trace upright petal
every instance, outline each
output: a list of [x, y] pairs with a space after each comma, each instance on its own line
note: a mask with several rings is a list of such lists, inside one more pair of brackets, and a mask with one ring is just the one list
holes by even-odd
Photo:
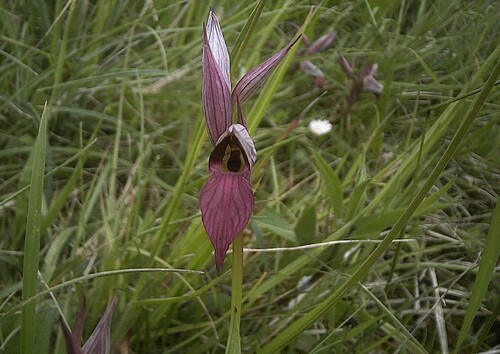
[[383, 89], [383, 85], [378, 82], [374, 77], [378, 69], [378, 65], [375, 63], [373, 64], [369, 64], [362, 68], [359, 74], [359, 76], [363, 83], [363, 87], [368, 91], [373, 93], [377, 95], [381, 94]]
[[72, 332], [68, 327], [65, 321], [61, 317], [60, 320], [66, 344], [67, 354], [84, 354], [81, 348], [81, 344], [83, 331], [83, 327], [86, 310], [86, 298], [84, 297], [78, 313], [75, 319]]
[[237, 122], [240, 123], [246, 128], [248, 127], [241, 105], [241, 103], [238, 96], [236, 95], [234, 95], [233, 100], [233, 105], [235, 100], [236, 102], [238, 117], [238, 118]]
[[249, 135], [248, 130], [243, 125], [239, 124], [232, 124], [228, 129], [228, 133], [235, 137], [238, 143], [241, 147], [245, 155], [245, 157], [250, 164], [250, 168], [255, 164], [257, 152], [255, 147], [253, 141]]
[[111, 340], [110, 337], [110, 329], [111, 321], [115, 306], [116, 306], [118, 299], [116, 293], [107, 307], [104, 313], [91, 335], [88, 339], [84, 345], [82, 349], [84, 354], [106, 354], [110, 353]]
[[274, 70], [280, 63], [294, 44], [295, 44], [300, 37], [298, 37], [273, 56], [248, 72], [242, 77], [236, 85], [233, 91], [233, 103], [235, 103], [235, 97], [238, 96], [241, 104], [243, 103], [251, 98], [255, 93], [265, 82]]
[[306, 73], [316, 77], [317, 76], [323, 76], [324, 78], [324, 74], [321, 69], [320, 69], [311, 62], [312, 61], [306, 60], [304, 60], [300, 62], [300, 68]]
[[86, 298], [84, 295], [83, 300], [78, 313], [75, 319], [74, 325], [72, 330], [73, 336], [77, 342], [78, 343], [80, 343], [82, 339], [83, 332], [84, 320], [86, 312]]
[[339, 63], [341, 67], [344, 72], [349, 78], [353, 80], [357, 80], [356, 76], [355, 76], [352, 68], [348, 61], [346, 60], [344, 56], [340, 56], [339, 59]]
[[217, 164], [213, 162], [218, 160], [216, 159], [221, 159], [224, 153], [223, 151], [227, 145], [227, 139], [232, 139], [236, 141], [236, 142], [243, 152], [246, 160], [249, 164], [250, 170], [255, 163], [257, 153], [253, 141], [249, 135], [248, 130], [243, 125], [239, 124], [232, 124], [228, 129], [219, 139], [216, 144], [216, 146], [210, 157], [210, 163], [209, 161], [210, 171]]
[[203, 68], [203, 82], [202, 97], [205, 118], [208, 132], [213, 145], [232, 123], [232, 113], [230, 89], [222, 71], [215, 59], [208, 41], [206, 28], [204, 28]]
[[380, 95], [383, 89], [383, 85], [377, 81], [374, 77], [370, 76], [363, 78], [363, 85], [366, 90], [375, 94], [376, 95]]
[[211, 8], [209, 15], [206, 26], [207, 35], [208, 43], [214, 57], [215, 61], [220, 68], [222, 74], [229, 88], [231, 88], [230, 77], [230, 59], [227, 47], [222, 32], [218, 19], [213, 10]]
[[336, 33], [337, 32], [333, 31], [323, 36], [322, 36], [312, 43], [307, 49], [305, 53], [307, 55], [315, 54], [316, 53], [324, 49], [330, 45], [336, 37]]
[[369, 64], [363, 67], [360, 71], [358, 75], [358, 77], [362, 80], [366, 77], [370, 76], [374, 76], [378, 69], [378, 64], [374, 63], [373, 64]]
[[63, 334], [65, 339], [66, 345], [66, 350], [68, 354], [84, 354], [81, 348], [80, 343], [81, 338], [77, 339], [75, 337], [62, 318], [60, 318], [60, 322], [63, 330]]
[[309, 60], [305, 60], [300, 62], [300, 67], [304, 72], [314, 76], [314, 85], [320, 89], [323, 89], [324, 87], [325, 80], [325, 76], [321, 69], [320, 69], [311, 62]]
[[202, 221], [213, 246], [215, 251], [216, 270], [220, 270], [224, 261], [226, 253], [230, 245], [237, 235], [241, 233], [247, 224], [253, 212], [254, 202], [251, 186], [249, 168], [242, 173], [226, 172], [219, 170], [212, 171], [208, 181], [201, 191], [199, 200], [202, 217]]

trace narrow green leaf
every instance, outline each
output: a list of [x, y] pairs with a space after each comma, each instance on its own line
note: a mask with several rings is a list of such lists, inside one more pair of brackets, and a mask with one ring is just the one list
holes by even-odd
[[[25, 301], [36, 294], [37, 290], [37, 277], [39, 266], [40, 233], [41, 229], [41, 211], [43, 195], [44, 174], [47, 144], [47, 128], [48, 112], [47, 105], [45, 105], [40, 122], [38, 134], [33, 150], [33, 160], [29, 197], [28, 213], [26, 223], [26, 232], [24, 253], [23, 274], [23, 283], [22, 300]], [[21, 352], [24, 354], [35, 354], [36, 302], [27, 304], [22, 308], [21, 327]]]
[[339, 178], [333, 169], [329, 165], [327, 161], [314, 149], [311, 149], [312, 154], [314, 155], [315, 161], [325, 187], [326, 192], [330, 199], [331, 204], [335, 215], [337, 219], [343, 218], [342, 217], [343, 193], [342, 184]]
[[500, 197], [492, 214], [490, 228], [489, 230], [479, 266], [479, 270], [475, 281], [472, 287], [472, 291], [467, 309], [457, 342], [453, 353], [458, 353], [466, 337], [486, 292], [491, 279], [495, 272], [495, 268], [500, 252]]
[[473, 353], [475, 353], [479, 352], [479, 350], [482, 344], [486, 338], [494, 324], [497, 322], [497, 319], [500, 314], [500, 301], [498, 301], [496, 306], [493, 310], [491, 314], [489, 316], [488, 320], [482, 329], [478, 339], [474, 348]]
[[352, 191], [349, 197], [346, 213], [346, 220], [350, 220], [359, 210], [365, 200], [365, 192], [367, 187], [371, 181], [371, 179], [366, 179], [357, 184]]
[[[298, 46], [297, 42], [289, 51], [286, 57], [268, 80], [254, 104], [252, 109], [248, 115], [247, 120], [249, 123], [249, 128], [250, 136], [254, 134], [256, 129], [262, 120], [270, 104], [271, 100], [275, 93], [293, 59]], [[299, 34], [303, 34], [305, 30], [317, 11], [318, 7], [316, 7], [311, 9], [306, 19], [299, 32]]]
[[313, 241], [316, 231], [316, 222], [317, 224], [316, 210], [314, 206], [309, 206], [304, 209], [302, 214], [295, 227], [295, 233], [299, 244], [303, 244], [310, 243]]
[[236, 40], [233, 48], [231, 52], [231, 77], [236, 77], [239, 64], [240, 61], [248, 41], [256, 29], [257, 27], [257, 22], [259, 19], [263, 10], [266, 0], [260, 0], [255, 6], [253, 10], [243, 28], [241, 32], [238, 36]]
[[53, 201], [50, 206], [46, 214], [43, 219], [42, 226], [42, 230], [45, 230], [54, 221], [58, 214], [62, 209], [67, 200], [67, 198], [70, 193], [74, 188], [78, 179], [81, 175], [83, 166], [83, 160], [80, 160], [76, 168], [69, 179], [65, 186]]
[[140, 300], [134, 303], [140, 305], [144, 305], [148, 306], [161, 304], [166, 303], [182, 302], [186, 301], [191, 300], [202, 295], [211, 289], [221, 281], [227, 279], [223, 276], [219, 276], [205, 285], [198, 289], [190, 292], [184, 295], [173, 297], [156, 298], [150, 299]]
[[270, 208], [266, 208], [261, 212], [257, 215], [253, 217], [253, 222], [262, 227], [272, 232], [286, 240], [293, 243], [297, 243], [297, 239], [292, 226], [286, 219], [274, 210]]

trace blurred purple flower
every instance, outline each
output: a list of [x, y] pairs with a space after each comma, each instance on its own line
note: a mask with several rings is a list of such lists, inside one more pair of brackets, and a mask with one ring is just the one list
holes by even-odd
[[81, 346], [83, 330], [83, 324], [86, 311], [86, 300], [84, 299], [81, 306], [74, 323], [73, 330], [71, 331], [61, 317], [61, 323], [66, 343], [67, 351], [68, 354], [110, 354], [110, 329], [111, 319], [118, 300], [116, 293], [112, 299], [94, 330], [83, 346]]
[[[227, 250], [234, 239], [246, 226], [253, 212], [254, 206], [251, 179], [251, 171], [256, 159], [256, 149], [247, 129], [246, 121], [240, 105], [252, 97], [279, 64], [296, 41], [293, 41], [273, 56], [248, 72], [242, 77], [231, 92], [230, 61], [228, 52], [219, 22], [213, 10], [210, 10], [207, 23], [203, 29], [203, 83], [202, 98], [205, 118], [209, 137], [214, 147], [209, 159], [209, 179], [199, 195], [199, 202], [204, 226], [215, 250], [215, 259], [217, 271], [221, 269]], [[238, 113], [237, 122], [233, 123], [233, 106]]]
[[[311, 45], [308, 39], [305, 35], [302, 38], [303, 43], [308, 47], [299, 53], [300, 56], [306, 55], [312, 55], [317, 53], [327, 48], [333, 41], [336, 37], [336, 33], [337, 32], [333, 31], [329, 33], [322, 36], [315, 41]], [[300, 62], [300, 68], [306, 73], [314, 76], [314, 83], [317, 88], [323, 89], [325, 80], [325, 76], [321, 69], [320, 69], [309, 60], [304, 60]]]
[[379, 66], [375, 63], [364, 66], [356, 76], [351, 66], [347, 60], [343, 56], [339, 56], [339, 63], [341, 67], [344, 72], [353, 82], [349, 95], [347, 99], [347, 111], [349, 112], [363, 89], [372, 93], [379, 97], [383, 89], [383, 85], [377, 81], [374, 77]]

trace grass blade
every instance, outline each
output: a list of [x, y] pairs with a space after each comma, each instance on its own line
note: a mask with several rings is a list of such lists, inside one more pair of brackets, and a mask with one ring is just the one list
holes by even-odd
[[[39, 263], [40, 233], [41, 229], [41, 211], [43, 195], [44, 174], [47, 144], [47, 119], [48, 112], [46, 104], [40, 122], [38, 134], [33, 150], [33, 161], [30, 188], [24, 253], [22, 298], [23, 302], [37, 293], [37, 278]], [[32, 302], [22, 308], [21, 327], [21, 353], [26, 354], [35, 353], [36, 302]]]
[[315, 150], [311, 148], [311, 151], [315, 159], [316, 165], [319, 171], [321, 176], [327, 193], [330, 198], [331, 204], [335, 215], [337, 220], [342, 218], [343, 193], [342, 184], [339, 178], [333, 169], [329, 165], [327, 161]]
[[500, 236], [500, 198], [499, 198], [491, 218], [491, 222], [489, 230], [479, 266], [479, 270], [475, 281], [472, 287], [472, 291], [467, 309], [457, 342], [455, 346], [454, 353], [458, 353], [464, 341], [471, 326], [477, 311], [479, 308], [486, 292], [491, 279], [495, 272], [494, 269], [500, 254], [500, 244], [499, 240]]
[[265, 0], [260, 0], [255, 6], [250, 16], [236, 40], [233, 48], [231, 52], [231, 77], [236, 77], [237, 75], [238, 66], [248, 41], [252, 35], [256, 28], [258, 19], [259, 19], [262, 12], [265, 4]]
[[[268, 80], [254, 104], [252, 109], [248, 115], [247, 120], [249, 123], [249, 128], [250, 136], [254, 134], [256, 129], [262, 120], [270, 104], [272, 98], [283, 78], [287, 69], [290, 66], [298, 47], [297, 43], [295, 43], [290, 50], [279, 66]], [[299, 35], [303, 34], [311, 21], [314, 17], [317, 11], [318, 7], [313, 7], [309, 13], [300, 30]]]

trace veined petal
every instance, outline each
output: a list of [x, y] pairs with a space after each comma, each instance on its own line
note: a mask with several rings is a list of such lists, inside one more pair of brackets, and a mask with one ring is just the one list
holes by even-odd
[[353, 80], [357, 80], [356, 76], [354, 74], [351, 66], [344, 56], [340, 56], [339, 59], [339, 63], [341, 67], [344, 72], [349, 78]]
[[253, 212], [254, 204], [254, 200], [251, 187], [250, 177], [250, 171], [247, 169], [241, 173], [225, 172], [218, 170], [212, 170], [208, 181], [201, 191], [199, 200], [203, 224], [215, 250], [215, 260], [217, 270], [220, 270], [224, 261], [226, 253], [230, 245], [237, 235], [241, 233], [247, 224]]
[[324, 74], [321, 69], [320, 69], [311, 62], [307, 60], [300, 62], [300, 66], [303, 71], [313, 76], [314, 76], [314, 83], [317, 88], [322, 89], [324, 88], [325, 78]]
[[369, 64], [363, 67], [359, 73], [358, 75], [361, 80], [363, 80], [367, 77], [372, 76], [374, 76], [378, 69], [378, 64], [374, 63], [373, 64]]
[[[229, 137], [234, 137], [239, 145], [243, 151], [246, 159], [250, 163], [250, 168], [255, 164], [257, 152], [253, 141], [249, 135], [248, 131], [243, 125], [239, 124], [232, 124], [227, 130], [219, 139], [216, 144], [216, 150], [223, 142], [223, 141]], [[211, 155], [210, 161], [213, 160]], [[212, 163], [209, 164], [212, 166]]]
[[60, 322], [63, 330], [63, 334], [65, 339], [66, 345], [66, 350], [68, 354], [83, 354], [80, 344], [81, 337], [79, 338], [75, 338], [71, 331], [63, 320], [64, 319], [60, 318]]
[[84, 345], [82, 349], [84, 354], [99, 353], [109, 353], [111, 350], [110, 328], [112, 316], [118, 300], [118, 296], [115, 294], [110, 302], [107, 307], [104, 313], [91, 335], [88, 339]]
[[319, 76], [323, 76], [324, 78], [324, 74], [321, 69], [320, 69], [316, 66], [310, 61], [308, 60], [304, 60], [300, 62], [300, 68], [306, 73], [316, 77]]
[[206, 29], [204, 27], [204, 36], [203, 63], [202, 67], [203, 71], [203, 83], [202, 96], [204, 112], [208, 133], [213, 145], [232, 123], [232, 113], [230, 89], [222, 72], [214, 57], [210, 46], [208, 42]]
[[238, 96], [241, 104], [250, 99], [263, 84], [283, 59], [291, 48], [297, 41], [301, 37], [298, 37], [273, 56], [248, 72], [242, 77], [236, 85], [233, 91], [233, 103], [235, 103], [235, 97]]
[[245, 128], [248, 127], [247, 124], [246, 119], [243, 112], [239, 98], [236, 94], [234, 97], [237, 107], [238, 118], [237, 122], [242, 124]]
[[366, 90], [373, 93], [377, 95], [381, 94], [381, 93], [383, 89], [383, 85], [376, 80], [373, 76], [368, 76], [363, 79], [363, 85]]
[[230, 59], [227, 47], [222, 32], [218, 19], [213, 10], [211, 8], [208, 18], [206, 26], [208, 45], [209, 45], [215, 60], [230, 90], [231, 87], [230, 78]]
[[83, 301], [81, 305], [78, 313], [74, 321], [73, 330], [69, 329], [65, 321], [61, 317], [60, 320], [66, 344], [67, 354], [84, 354], [81, 348], [81, 344], [83, 331], [83, 327], [86, 310], [86, 299], [87, 298], [83, 297]]
[[336, 37], [336, 33], [337, 32], [333, 31], [323, 36], [322, 36], [312, 43], [307, 49], [305, 53], [307, 55], [315, 54], [316, 53], [324, 49], [330, 45]]

